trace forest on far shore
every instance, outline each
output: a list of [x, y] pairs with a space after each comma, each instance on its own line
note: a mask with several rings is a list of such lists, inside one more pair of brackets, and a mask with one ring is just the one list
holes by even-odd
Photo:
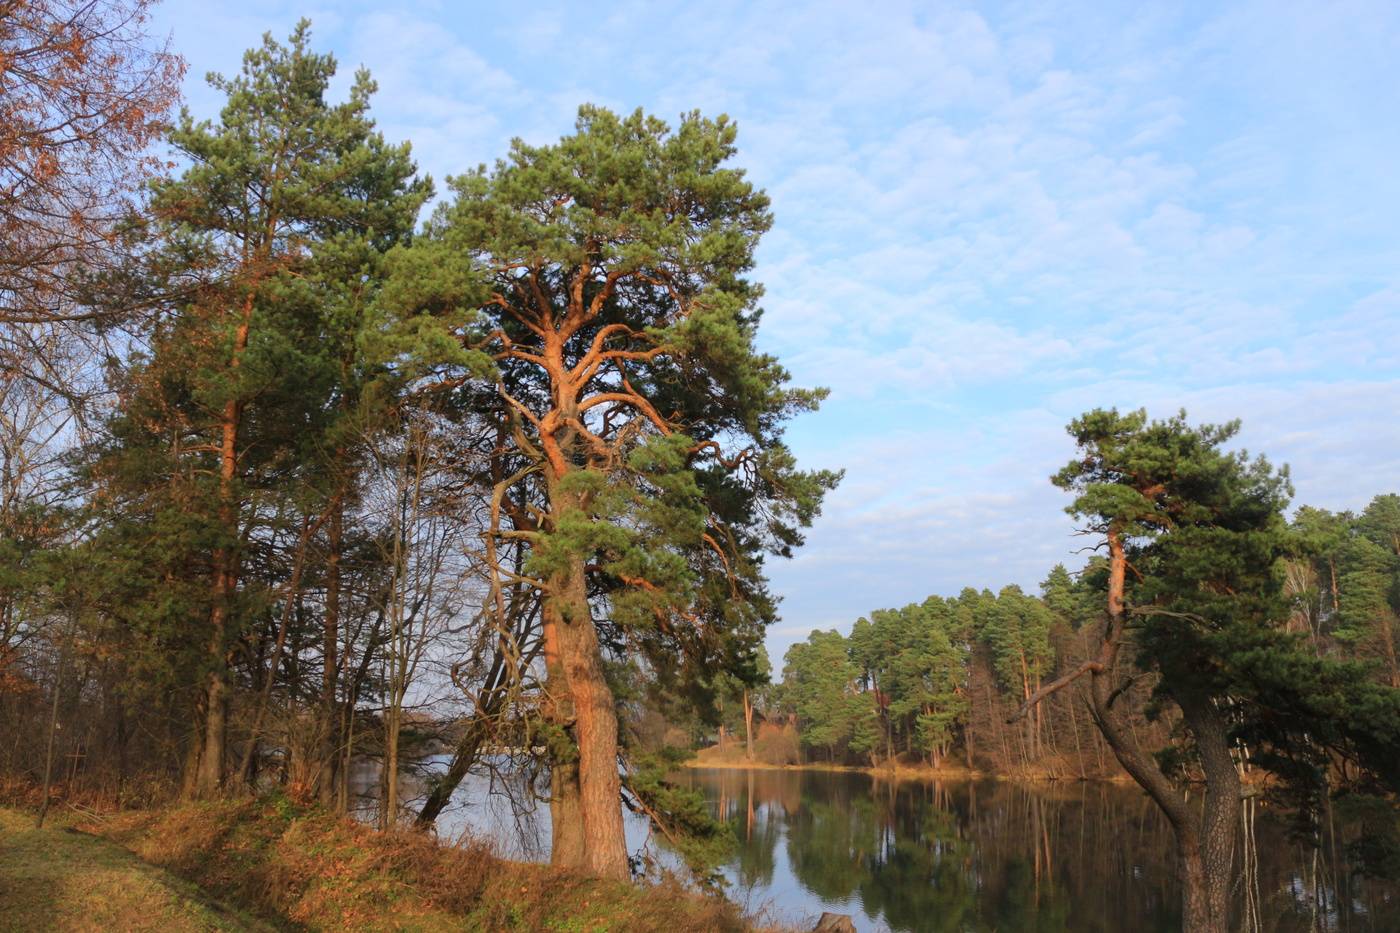
[[[1118, 778], [1124, 775], [1080, 695], [1067, 689], [1047, 697], [1018, 722], [1007, 721], [1046, 684], [1082, 665], [1093, 651], [1094, 625], [1101, 619], [1104, 561], [1094, 558], [1077, 574], [1056, 564], [1033, 595], [1012, 584], [996, 592], [966, 588], [955, 597], [936, 596], [896, 609], [877, 610], [855, 622], [848, 637], [834, 630], [816, 631], [788, 650], [773, 682], [748, 692], [737, 681], [718, 691], [717, 725], [691, 718], [688, 740], [717, 745], [701, 757], [703, 761], [776, 765], [827, 764], [877, 768], [896, 767], [1052, 779]], [[1317, 656], [1363, 662], [1376, 682], [1400, 686], [1400, 495], [1378, 494], [1359, 515], [1301, 506], [1288, 524], [1296, 549], [1279, 567], [1291, 602], [1282, 629], [1300, 637]], [[1148, 749], [1168, 747], [1180, 720], [1170, 707], [1151, 704], [1156, 679], [1145, 675], [1128, 687], [1125, 705], [1134, 743]]]

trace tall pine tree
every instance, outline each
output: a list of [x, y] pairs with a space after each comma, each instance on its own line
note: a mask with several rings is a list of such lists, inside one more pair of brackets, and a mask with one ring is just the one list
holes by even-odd
[[[761, 288], [747, 278], [759, 235], [769, 227], [768, 199], [726, 163], [734, 151], [735, 128], [728, 120], [686, 115], [675, 129], [640, 112], [622, 118], [600, 108], [583, 107], [574, 134], [546, 147], [514, 143], [509, 159], [452, 181], [455, 199], [432, 220], [425, 264], [443, 268], [480, 266], [488, 287], [473, 348], [489, 354], [497, 371], [494, 387], [461, 376], [459, 384], [494, 415], [502, 439], [493, 470], [497, 585], [523, 581], [540, 593], [549, 714], [556, 736], [551, 773], [555, 861], [617, 877], [628, 871], [619, 800], [618, 721], [604, 663], [607, 654], [631, 646], [667, 672], [697, 677], [757, 648], [762, 628], [775, 611], [761, 572], [764, 554], [789, 554], [837, 476], [799, 471], [781, 436], [789, 417], [816, 407], [822, 393], [790, 388], [782, 366], [754, 348]], [[522, 573], [499, 556], [511, 542], [524, 542], [530, 554]]]
[[[139, 357], [120, 385], [124, 404], [112, 427], [112, 439], [93, 467], [110, 500], [149, 503], [141, 518], [195, 525], [163, 544], [187, 548], [179, 566], [205, 580], [192, 620], [203, 634], [201, 720], [189, 789], [204, 797], [220, 791], [226, 776], [233, 659], [259, 599], [245, 588], [245, 559], [287, 511], [323, 510], [314, 501], [344, 494], [334, 481], [328, 489], [322, 449], [359, 376], [348, 357], [362, 323], [358, 310], [377, 279], [378, 255], [409, 235], [429, 186], [415, 179], [407, 145], [386, 145], [367, 114], [374, 83], [364, 71], [357, 74], [345, 103], [325, 99], [336, 61], [308, 49], [309, 25], [302, 21], [285, 47], [266, 36], [262, 46], [247, 53], [239, 76], [209, 79], [228, 99], [217, 122], [198, 122], [185, 112], [170, 138], [186, 169], [154, 187], [144, 266], [148, 290], [167, 298], [149, 333], [149, 352]], [[302, 499], [287, 510], [277, 504], [295, 496]], [[325, 665], [335, 665], [330, 637]]]

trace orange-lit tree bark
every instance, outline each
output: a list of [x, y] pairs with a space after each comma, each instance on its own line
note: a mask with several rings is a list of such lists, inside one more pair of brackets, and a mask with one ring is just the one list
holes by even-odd
[[798, 528], [810, 521], [834, 475], [800, 473], [780, 440], [786, 418], [815, 406], [820, 394], [788, 388], [786, 372], [753, 348], [760, 288], [745, 279], [758, 237], [768, 226], [767, 199], [724, 163], [733, 152], [734, 126], [689, 114], [675, 130], [639, 112], [623, 119], [599, 108], [582, 109], [575, 134], [550, 147], [514, 145], [509, 161], [455, 180], [456, 198], [429, 225], [440, 267], [479, 261], [489, 284], [472, 347], [491, 356], [497, 371], [495, 411], [509, 441], [501, 540], [526, 541], [531, 553], [522, 573], [497, 565], [497, 575], [539, 589], [553, 768], [555, 860], [618, 878], [629, 873], [621, 813], [618, 720], [605, 659], [629, 646], [674, 676], [727, 664], [755, 650], [762, 625], [774, 615], [760, 572], [763, 552], [786, 553], [800, 542]]

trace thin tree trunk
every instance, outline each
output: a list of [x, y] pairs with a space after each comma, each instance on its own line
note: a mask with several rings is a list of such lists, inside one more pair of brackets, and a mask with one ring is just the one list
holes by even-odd
[[1392, 615], [1389, 606], [1382, 606], [1379, 617], [1384, 650], [1389, 671], [1389, 686], [1394, 687], [1400, 687], [1400, 660], [1397, 656], [1395, 635], [1392, 623]]
[[[975, 758], [973, 718], [969, 707], [963, 725], [963, 743], [967, 769], [971, 771], [975, 770], [974, 760]], [[959, 687], [956, 691], [957, 696], [962, 697], [966, 695], [963, 688]], [[967, 664], [971, 665], [972, 660], [969, 656]], [[950, 748], [954, 740], [950, 738]]]
[[416, 829], [425, 829], [432, 826], [476, 760], [482, 743], [487, 734], [483, 724], [484, 716], [477, 712], [468, 723], [461, 739], [454, 750], [453, 757], [446, 772], [437, 779], [415, 819], [414, 824]]
[[[214, 576], [211, 597], [210, 630], [204, 738], [201, 758], [195, 784], [195, 795], [206, 798], [217, 795], [223, 788], [228, 718], [228, 614], [238, 575], [238, 558], [235, 550], [238, 538], [238, 505], [235, 498], [238, 453], [237, 445], [244, 405], [236, 398], [230, 398], [223, 406], [220, 421], [220, 463], [218, 489], [219, 497], [218, 515], [221, 533], [226, 541], [213, 552]], [[241, 319], [235, 331], [230, 366], [231, 375], [236, 376], [248, 343], [255, 293], [250, 290], [243, 303]]]
[[323, 515], [316, 522], [305, 524], [300, 535], [279, 623], [267, 676], [259, 695], [245, 752], [238, 772], [244, 782], [251, 785], [255, 759], [266, 711], [285, 649], [286, 640], [297, 599], [300, 595], [306, 555], [310, 539], [327, 516]]
[[487, 681], [490, 687], [482, 692], [478, 707], [464, 729], [447, 770], [435, 783], [415, 819], [415, 828], [424, 829], [433, 824], [478, 757], [481, 746], [492, 730], [492, 723], [503, 707], [507, 691], [499, 683], [504, 660], [498, 653]]
[[[323, 672], [318, 731], [321, 761], [317, 779], [320, 799], [325, 806], [334, 806], [337, 770], [340, 743], [339, 718], [336, 714], [338, 675], [337, 651], [339, 643], [341, 588], [341, 567], [343, 532], [343, 498], [337, 493], [330, 515], [327, 530], [326, 600], [323, 621]], [[338, 463], [344, 451], [337, 451]]]
[[391, 703], [386, 716], [385, 757], [384, 761], [385, 779], [385, 806], [384, 829], [391, 830], [397, 826], [399, 801], [398, 796], [399, 754], [399, 741], [401, 725], [401, 701], [397, 699]]
[[67, 652], [67, 643], [66, 639], [61, 646], [55, 674], [47, 737], [44, 772], [42, 784], [40, 808], [36, 820], [36, 828], [42, 828], [44, 823], [49, 805], [60, 693], [63, 670]]
[[1076, 711], [1077, 697], [1071, 692], [1067, 704], [1070, 712], [1071, 724], [1075, 745], [1078, 774], [1081, 780], [1087, 779], [1084, 756], [1081, 740], [1079, 724]]
[[743, 701], [746, 735], [746, 758], [750, 761], [754, 761], [753, 706], [749, 690], [746, 686], [743, 691]]

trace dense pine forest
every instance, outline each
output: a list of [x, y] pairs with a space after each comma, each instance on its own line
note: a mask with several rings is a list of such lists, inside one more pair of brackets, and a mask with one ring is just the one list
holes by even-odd
[[[1242, 812], [1260, 794], [1287, 814], [1296, 840], [1349, 846], [1359, 871], [1384, 876], [1400, 867], [1400, 495], [1380, 494], [1356, 515], [1295, 505], [1287, 471], [1236, 449], [1238, 427], [1115, 409], [1112, 397], [1068, 425], [1065, 467], [1052, 478], [1082, 534], [1083, 564], [1051, 568], [1038, 589], [967, 590], [855, 619], [849, 635], [819, 630], [772, 663], [763, 638], [780, 613], [768, 569], [797, 552], [841, 473], [800, 466], [783, 437], [792, 419], [817, 412], [825, 390], [799, 387], [757, 343], [763, 288], [753, 277], [756, 245], [773, 223], [768, 196], [744, 176], [733, 122], [692, 112], [673, 122], [584, 104], [571, 131], [548, 146], [517, 141], [493, 163], [434, 180], [418, 171], [410, 145], [376, 130], [373, 76], [361, 69], [337, 97], [336, 58], [316, 49], [309, 23], [247, 52], [239, 73], [208, 78], [224, 102], [217, 115], [175, 109], [184, 62], [145, 31], [146, 0], [0, 0], [0, 792], [25, 806], [119, 809], [274, 795], [391, 830], [430, 829], [472, 775], [515, 775], [550, 814], [552, 864], [582, 874], [626, 881], [643, 868], [626, 844], [625, 813], [640, 816], [709, 883], [731, 831], [675, 773], [694, 750], [731, 763], [836, 765], [1055, 780], [1132, 779], [1167, 820], [1186, 930], [1229, 928]], [[404, 797], [400, 774], [419, 774], [424, 792]]]

